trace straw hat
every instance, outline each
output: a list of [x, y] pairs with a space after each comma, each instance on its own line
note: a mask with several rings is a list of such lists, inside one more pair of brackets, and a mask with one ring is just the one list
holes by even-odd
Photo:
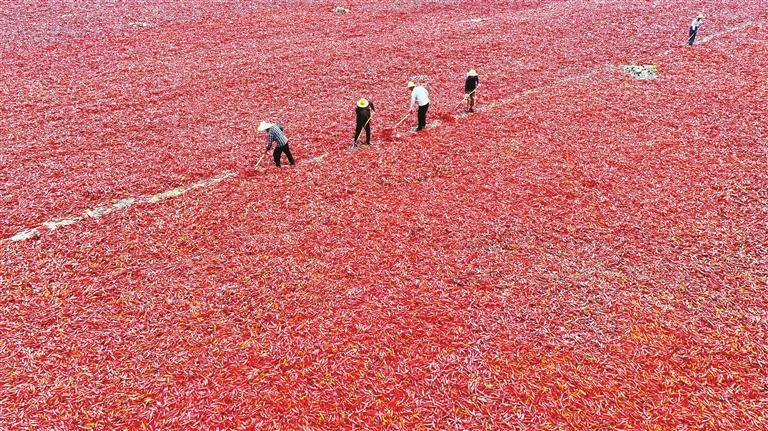
[[468, 71], [468, 76], [474, 77], [478, 75], [475, 69], [470, 69], [469, 73]]
[[702, 12], [700, 12], [697, 17], [697, 18], [704, 19], [705, 17], [704, 13]]
[[362, 98], [357, 102], [357, 106], [361, 108], [365, 108], [369, 106], [369, 101], [364, 98]]
[[267, 130], [273, 126], [274, 124], [262, 121], [258, 127], [257, 130], [261, 132]]
[[412, 81], [408, 81], [407, 86], [408, 89], [413, 88], [417, 85]]

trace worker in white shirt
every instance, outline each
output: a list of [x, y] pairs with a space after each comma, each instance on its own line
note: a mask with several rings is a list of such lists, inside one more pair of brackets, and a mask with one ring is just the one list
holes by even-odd
[[699, 13], [697, 17], [693, 20], [689, 28], [688, 45], [691, 46], [693, 45], [699, 28], [703, 23], [704, 17], [705, 17], [703, 13]]
[[407, 86], [411, 94], [410, 99], [410, 112], [413, 112], [414, 105], [418, 105], [418, 125], [416, 129], [413, 129], [417, 132], [423, 130], [426, 125], [426, 116], [430, 102], [426, 88], [420, 85], [417, 86], [413, 81], [408, 81]]

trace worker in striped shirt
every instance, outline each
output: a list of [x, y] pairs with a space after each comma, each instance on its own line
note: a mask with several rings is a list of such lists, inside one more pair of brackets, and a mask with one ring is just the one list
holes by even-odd
[[695, 39], [697, 35], [698, 30], [703, 23], [704, 17], [705, 17], [703, 13], [699, 13], [697, 17], [693, 20], [689, 28], [688, 45], [691, 46], [694, 44]]
[[418, 104], [418, 127], [413, 130], [417, 132], [423, 130], [426, 126], [426, 116], [430, 102], [427, 89], [419, 84], [418, 86], [412, 81], [408, 81], [407, 87], [411, 93], [410, 100], [410, 112], [413, 112], [414, 106]]
[[289, 142], [284, 133], [284, 127], [279, 124], [275, 124], [262, 121], [257, 130], [267, 132], [267, 144], [265, 152], [270, 151], [274, 142], [275, 146], [273, 154], [275, 165], [280, 168], [281, 164], [281, 157], [284, 152], [288, 159], [290, 165], [294, 165], [295, 162], [289, 148]]

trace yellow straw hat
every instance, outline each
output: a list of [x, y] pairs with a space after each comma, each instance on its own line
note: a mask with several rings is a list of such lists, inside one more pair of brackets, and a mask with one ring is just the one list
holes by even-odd
[[257, 130], [261, 132], [267, 130], [273, 126], [273, 124], [271, 123], [266, 122], [262, 121], [258, 127]]
[[417, 85], [412, 81], [408, 81], [407, 86], [407, 88], [413, 88]]
[[473, 76], [471, 77], [477, 76], [478, 76], [478, 75], [475, 69], [470, 69], [469, 73], [468, 71], [468, 76]]
[[364, 98], [362, 98], [357, 102], [357, 106], [361, 108], [365, 108], [369, 106], [369, 101]]

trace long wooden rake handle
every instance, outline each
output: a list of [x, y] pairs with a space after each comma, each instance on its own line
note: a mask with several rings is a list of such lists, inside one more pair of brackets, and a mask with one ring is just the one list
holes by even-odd
[[262, 160], [267, 153], [269, 151], [264, 151], [260, 158], [258, 160], [254, 167], [254, 169], [257, 169]]
[[399, 122], [395, 124], [392, 129], [394, 130], [395, 129], [401, 124], [410, 116], [410, 112], [406, 114]]

